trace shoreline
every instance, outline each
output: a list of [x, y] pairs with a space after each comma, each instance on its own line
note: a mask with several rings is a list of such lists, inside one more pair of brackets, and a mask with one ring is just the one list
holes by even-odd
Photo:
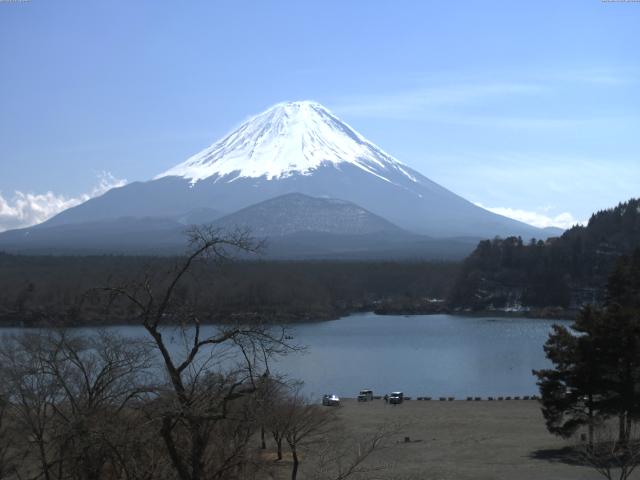
[[[280, 325], [285, 326], [289, 325], [319, 323], [339, 320], [353, 315], [364, 314], [373, 314], [379, 316], [401, 316], [405, 317], [443, 315], [479, 318], [519, 318], [533, 320], [550, 320], [573, 321], [579, 310], [540, 309], [527, 311], [514, 311], [490, 310], [474, 311], [451, 309], [426, 310], [422, 311], [414, 309], [388, 309], [372, 308], [350, 310], [326, 316], [294, 315], [289, 315], [282, 321], [271, 321], [276, 316], [270, 313], [263, 323], [267, 325]], [[84, 323], [59, 321], [61, 322], [23, 321], [10, 321], [6, 322], [0, 319], [0, 329], [9, 328], [31, 329], [54, 328], [97, 328], [132, 326], [141, 326], [135, 321], [88, 322]], [[230, 316], [218, 315], [226, 319], [225, 321], [212, 320], [201, 322], [201, 325], [224, 325], [236, 323], [232, 313]], [[248, 315], [236, 314], [236, 316], [256, 319], [260, 318], [256, 311]], [[178, 326], [179, 322], [170, 322], [167, 326]]]
[[577, 309], [565, 309], [558, 307], [544, 307], [546, 308], [516, 311], [500, 310], [472, 310], [452, 308], [444, 308], [436, 310], [402, 309], [375, 309], [371, 312], [380, 315], [401, 315], [405, 316], [422, 315], [431, 315], [442, 314], [473, 317], [503, 317], [552, 320], [574, 320], [579, 312]]

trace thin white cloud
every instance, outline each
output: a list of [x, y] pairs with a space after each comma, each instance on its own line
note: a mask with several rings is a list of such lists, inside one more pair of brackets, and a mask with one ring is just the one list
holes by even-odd
[[[594, 211], [614, 207], [618, 202], [637, 197], [640, 180], [640, 161], [632, 155], [616, 155], [615, 159], [600, 155], [588, 156], [563, 152], [527, 151], [473, 151], [464, 146], [457, 150], [452, 149], [431, 152], [428, 157], [412, 162], [417, 169], [428, 173], [428, 177], [471, 201], [491, 206], [517, 206], [521, 209], [541, 213], [552, 218], [563, 212], [570, 212], [577, 221], [588, 219]], [[556, 206], [551, 211], [540, 208], [551, 202]]]
[[40, 223], [65, 210], [80, 204], [94, 197], [99, 196], [113, 188], [122, 186], [126, 184], [126, 180], [116, 178], [108, 172], [102, 172], [99, 176], [99, 182], [90, 192], [82, 194], [76, 197], [68, 197], [54, 193], [50, 191], [42, 194], [37, 194], [15, 191], [13, 196], [9, 200], [0, 193], [0, 232], [11, 229], [28, 227]]
[[553, 80], [557, 80], [570, 83], [574, 83], [578, 82], [607, 87], [626, 86], [635, 84], [638, 80], [639, 74], [638, 70], [634, 68], [584, 68], [582, 69], [569, 70], [562, 72], [548, 72], [545, 78]]
[[[596, 124], [604, 124], [608, 119], [600, 118], [592, 118], [588, 119], [580, 118], [533, 116], [515, 116], [511, 115], [499, 116], [463, 114], [441, 114], [437, 115], [429, 114], [421, 117], [420, 120], [440, 124], [448, 124], [461, 126], [527, 130], [536, 129], [556, 129], [585, 127]], [[618, 122], [624, 120], [616, 118], [612, 120]]]
[[507, 207], [488, 207], [476, 202], [476, 205], [494, 213], [526, 223], [540, 228], [555, 227], [566, 229], [579, 224], [584, 224], [587, 222], [576, 219], [570, 212], [563, 212], [556, 215], [551, 215], [547, 213], [550, 208], [545, 208], [538, 211], [534, 211]]
[[543, 86], [530, 83], [487, 83], [483, 84], [465, 84], [423, 87], [402, 92], [398, 92], [356, 96], [331, 105], [332, 109], [342, 115], [369, 117], [383, 117], [410, 118], [438, 108], [474, 104], [491, 98], [507, 96], [536, 94], [544, 90]]
[[[468, 126], [478, 126], [494, 128], [539, 129], [573, 128], [595, 123], [606, 126], [611, 120], [622, 122], [627, 119], [609, 115], [591, 115], [586, 119], [582, 116], [559, 116], [545, 110], [533, 112], [526, 116], [516, 116], [506, 113], [502, 115], [486, 115], [476, 108], [481, 105], [489, 105], [524, 100], [528, 97], [546, 97], [552, 98], [572, 92], [577, 84], [594, 89], [631, 86], [637, 82], [638, 74], [636, 70], [617, 70], [602, 68], [583, 68], [541, 72], [496, 72], [494, 77], [504, 79], [495, 82], [484, 78], [470, 78], [461, 83], [442, 76], [421, 77], [414, 79], [414, 86], [398, 90], [358, 94], [338, 99], [329, 106], [340, 115], [355, 117], [412, 120]], [[634, 121], [638, 116], [632, 115]]]

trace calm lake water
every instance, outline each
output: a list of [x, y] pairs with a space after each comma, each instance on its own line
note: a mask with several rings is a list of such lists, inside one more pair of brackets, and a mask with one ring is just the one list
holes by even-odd
[[[356, 396], [359, 389], [368, 388], [382, 394], [398, 389], [411, 396], [454, 396], [460, 398], [468, 396], [530, 395], [538, 392], [531, 371], [549, 365], [542, 347], [554, 323], [570, 324], [566, 321], [517, 318], [484, 318], [447, 315], [399, 316], [380, 316], [369, 313], [352, 315], [333, 321], [292, 325], [290, 331], [296, 344], [308, 346], [304, 353], [289, 355], [277, 361], [271, 369], [292, 378], [305, 380], [304, 392], [315, 397], [327, 392], [349, 397]], [[146, 334], [141, 327], [109, 327], [126, 336], [146, 338]], [[4, 333], [14, 333], [19, 329], [3, 329]]]
[[373, 314], [357, 314], [334, 321], [294, 326], [295, 341], [309, 346], [307, 354], [281, 360], [277, 367], [294, 378], [305, 379], [305, 389], [309, 394], [334, 393], [344, 396], [355, 396], [360, 389], [368, 388], [381, 393], [400, 390], [411, 396], [455, 396], [459, 398], [469, 396], [527, 395], [538, 393], [531, 371], [550, 365], [544, 355], [543, 346], [554, 323], [570, 324], [566, 321], [517, 318], [484, 318], [447, 315], [403, 316], [380, 316]]

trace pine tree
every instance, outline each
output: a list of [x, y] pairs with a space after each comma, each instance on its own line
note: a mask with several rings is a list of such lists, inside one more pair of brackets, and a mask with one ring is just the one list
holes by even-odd
[[596, 345], [590, 332], [595, 330], [603, 321], [601, 313], [591, 308], [585, 308], [571, 329], [579, 332], [583, 335], [577, 335], [566, 327], [555, 325], [544, 347], [547, 357], [554, 364], [554, 368], [534, 371], [537, 377], [541, 395], [542, 411], [547, 427], [550, 432], [565, 438], [572, 436], [579, 428], [586, 425], [589, 430], [589, 444], [593, 442], [593, 430], [595, 423], [603, 417], [601, 405], [602, 398], [599, 394], [602, 386], [602, 370], [596, 354]]
[[629, 258], [622, 257], [609, 280], [607, 302], [604, 308], [587, 307], [583, 309], [570, 329], [562, 326], [555, 326], [544, 347], [547, 357], [553, 364], [553, 368], [533, 372], [537, 377], [541, 395], [542, 411], [549, 431], [563, 437], [570, 437], [582, 426], [588, 426], [590, 445], [593, 439], [593, 430], [595, 423], [606, 418], [617, 417], [619, 422], [619, 440], [623, 443], [627, 441], [634, 422], [640, 420], [640, 249]]

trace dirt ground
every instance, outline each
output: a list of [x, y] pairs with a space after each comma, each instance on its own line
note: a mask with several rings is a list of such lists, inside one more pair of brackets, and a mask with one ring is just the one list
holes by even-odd
[[[569, 463], [565, 454], [568, 442], [549, 434], [545, 427], [538, 402], [521, 400], [501, 401], [421, 401], [411, 400], [397, 406], [385, 404], [383, 400], [363, 402], [347, 399], [336, 409], [339, 420], [347, 433], [363, 436], [374, 431], [383, 425], [394, 425], [398, 428], [389, 441], [390, 447], [375, 452], [370, 461], [388, 466], [370, 477], [390, 479], [463, 480], [513, 479], [518, 480], [586, 480], [602, 478], [589, 467]], [[405, 437], [411, 440], [405, 443]]]

